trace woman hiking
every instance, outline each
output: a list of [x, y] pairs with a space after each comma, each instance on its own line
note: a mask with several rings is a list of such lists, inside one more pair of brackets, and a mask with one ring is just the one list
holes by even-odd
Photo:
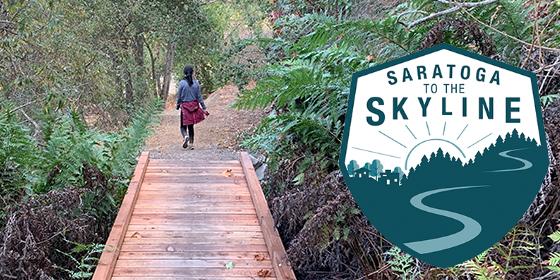
[[[186, 65], [184, 69], [185, 78], [179, 82], [177, 93], [177, 104], [176, 109], [181, 108], [181, 131], [183, 138], [183, 148], [187, 148], [190, 143], [190, 150], [194, 149], [193, 145], [194, 139], [194, 125], [204, 120], [204, 116], [209, 114], [204, 103], [201, 93], [199, 82], [193, 78], [194, 71], [191, 65]], [[201, 104], [202, 108], [199, 108]]]

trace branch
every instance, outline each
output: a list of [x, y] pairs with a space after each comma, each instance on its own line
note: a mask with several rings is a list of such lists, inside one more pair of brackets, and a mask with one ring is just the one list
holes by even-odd
[[400, 18], [405, 15], [408, 14], [417, 13], [428, 14], [427, 12], [419, 10], [415, 10], [411, 11], [406, 11], [402, 13], [397, 16], [397, 23], [399, 23], [407, 27], [407, 23], [406, 25], [405, 23], [400, 21]]
[[38, 124], [32, 119], [27, 115], [23, 109], [20, 109], [20, 111], [25, 117], [25, 118], [33, 124], [35, 128], [35, 132], [33, 136], [35, 139], [38, 134], [39, 134], [40, 128]]
[[200, 6], [208, 5], [214, 3], [218, 1], [219, 0], [212, 0], [212, 1], [204, 3], [201, 3]]
[[496, 0], [488, 0], [480, 2], [469, 2], [463, 3], [451, 2], [444, 0], [433, 0], [435, 1], [446, 4], [451, 5], [458, 5], [462, 7], [465, 7], [474, 8], [490, 4], [498, 1]]
[[38, 101], [38, 99], [31, 101], [27, 103], [15, 108], [16, 109], [12, 109], [10, 112], [9, 110], [9, 114], [10, 114], [25, 107], [34, 103]]
[[435, 1], [446, 4], [453, 5], [453, 4], [456, 6], [446, 10], [433, 14], [417, 20], [407, 25], [407, 29], [410, 29], [415, 26], [419, 24], [434, 18], [438, 17], [458, 11], [459, 9], [463, 9], [463, 11], [465, 7], [474, 8], [483, 6], [497, 2], [499, 0], [488, 0], [480, 2], [453, 3], [445, 0], [435, 0]]
[[5, 24], [1, 27], [0, 26], [0, 30], [3, 30], [14, 35], [18, 36], [19, 34], [14, 31], [10, 30], [10, 26], [11, 24], [15, 24], [14, 22], [2, 21], [0, 21], [0, 23], [1, 23]]

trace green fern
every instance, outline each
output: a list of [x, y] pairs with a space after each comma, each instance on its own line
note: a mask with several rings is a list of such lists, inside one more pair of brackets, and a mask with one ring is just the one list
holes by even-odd
[[487, 268], [489, 267], [487, 259], [488, 250], [485, 251], [474, 258], [465, 262], [459, 266], [465, 269], [465, 274], [472, 274], [476, 280], [498, 280], [501, 278], [499, 277], [500, 271], [496, 269]]
[[414, 264], [414, 259], [409, 255], [403, 252], [397, 247], [393, 246], [390, 250], [382, 254], [392, 257], [391, 259], [386, 262], [391, 266], [391, 270], [396, 274], [403, 280], [413, 280], [417, 278], [420, 274], [418, 270]]
[[552, 239], [552, 241], [556, 243], [560, 243], [560, 231], [556, 231], [554, 232], [548, 236], [548, 237]]
[[[560, 273], [560, 253], [556, 252], [551, 252], [548, 260], [548, 264], [546, 267], [551, 270], [555, 272]], [[553, 242], [557, 244], [560, 243], [560, 231], [556, 231], [549, 235], [548, 236]]]
[[[99, 262], [99, 258], [95, 257], [105, 251], [114, 252], [111, 250], [105, 249], [106, 245], [100, 244], [92, 244], [86, 245], [64, 239], [67, 242], [75, 246], [70, 253], [63, 252], [57, 249], [55, 251], [65, 256], [72, 261], [76, 268], [76, 270], [72, 270], [61, 267], [55, 265], [54, 267], [62, 270], [68, 273], [69, 277], [72, 279], [90, 279], [93, 275], [98, 262]], [[77, 254], [78, 258], [73, 255]]]
[[33, 167], [38, 159], [38, 155], [34, 140], [29, 134], [29, 129], [22, 125], [20, 119], [14, 109], [15, 105], [3, 101], [0, 105], [0, 198], [0, 218], [5, 217], [4, 209], [9, 205], [20, 200], [21, 198], [32, 194], [33, 184], [36, 181], [37, 175]]
[[545, 107], [559, 97], [560, 97], [560, 94], [548, 94], [550, 95], [545, 95], [541, 97], [540, 98], [541, 103], [543, 107]]

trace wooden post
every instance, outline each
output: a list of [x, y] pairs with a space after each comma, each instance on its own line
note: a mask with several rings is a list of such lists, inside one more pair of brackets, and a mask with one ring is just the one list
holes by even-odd
[[290, 265], [287, 263], [286, 252], [273, 221], [272, 217], [254, 168], [247, 152], [240, 152], [240, 160], [257, 214], [263, 233], [263, 234], [275, 272], [277, 280], [296, 280], [295, 275]]
[[99, 263], [93, 276], [92, 280], [104, 280], [111, 279], [119, 254], [122, 245], [125, 237], [126, 231], [130, 222], [135, 203], [136, 203], [138, 196], [149, 161], [149, 152], [146, 151], [141, 154], [132, 179], [129, 185], [127, 193], [124, 198], [121, 206], [107, 241], [105, 249], [100, 258]]

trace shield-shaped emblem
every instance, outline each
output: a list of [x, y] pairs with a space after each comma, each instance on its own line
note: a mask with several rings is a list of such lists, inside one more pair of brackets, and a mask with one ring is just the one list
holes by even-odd
[[344, 136], [339, 163], [346, 182], [357, 203], [372, 224], [395, 245], [416, 258], [439, 267], [449, 267], [465, 261], [483, 252], [501, 239], [518, 222], [532, 202], [540, 187], [549, 164], [536, 78], [533, 73], [451, 46], [443, 44], [354, 74], [346, 119]]

